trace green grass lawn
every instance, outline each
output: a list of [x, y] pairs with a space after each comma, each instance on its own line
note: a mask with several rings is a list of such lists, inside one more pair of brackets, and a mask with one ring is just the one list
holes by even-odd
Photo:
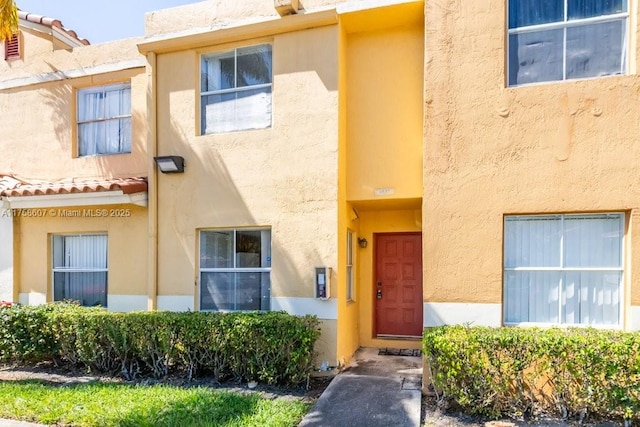
[[24, 381], [0, 382], [0, 418], [12, 418], [48, 424], [83, 426], [263, 426], [296, 426], [309, 408], [309, 404], [294, 400], [266, 399], [258, 395], [216, 390], [204, 387], [184, 388], [163, 385], [147, 386], [96, 382], [84, 384], [55, 385], [30, 380]]

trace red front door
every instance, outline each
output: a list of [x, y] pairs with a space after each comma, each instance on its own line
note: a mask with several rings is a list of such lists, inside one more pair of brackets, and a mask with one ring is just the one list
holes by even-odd
[[421, 336], [423, 327], [422, 266], [422, 245], [420, 233], [396, 233], [392, 234], [375, 234], [375, 269], [374, 295], [376, 330], [377, 336], [389, 335], [394, 336]]

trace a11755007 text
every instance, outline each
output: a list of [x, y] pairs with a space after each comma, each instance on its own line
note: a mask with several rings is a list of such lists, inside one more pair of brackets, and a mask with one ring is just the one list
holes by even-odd
[[0, 217], [37, 218], [127, 218], [132, 216], [132, 209], [122, 208], [25, 208], [23, 209], [6, 209], [0, 210]]

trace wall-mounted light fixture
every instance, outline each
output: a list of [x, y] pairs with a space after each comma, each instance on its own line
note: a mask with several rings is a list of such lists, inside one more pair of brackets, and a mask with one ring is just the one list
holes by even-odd
[[165, 156], [153, 157], [161, 173], [183, 173], [185, 166], [184, 162], [184, 158], [180, 156]]
[[360, 248], [366, 248], [368, 244], [368, 242], [366, 238], [362, 238], [358, 237], [357, 241]]

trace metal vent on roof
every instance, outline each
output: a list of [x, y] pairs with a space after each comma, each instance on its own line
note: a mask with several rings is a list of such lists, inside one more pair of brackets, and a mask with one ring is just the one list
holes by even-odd
[[18, 59], [20, 58], [20, 50], [19, 35], [15, 33], [10, 40], [5, 42], [5, 60]]

